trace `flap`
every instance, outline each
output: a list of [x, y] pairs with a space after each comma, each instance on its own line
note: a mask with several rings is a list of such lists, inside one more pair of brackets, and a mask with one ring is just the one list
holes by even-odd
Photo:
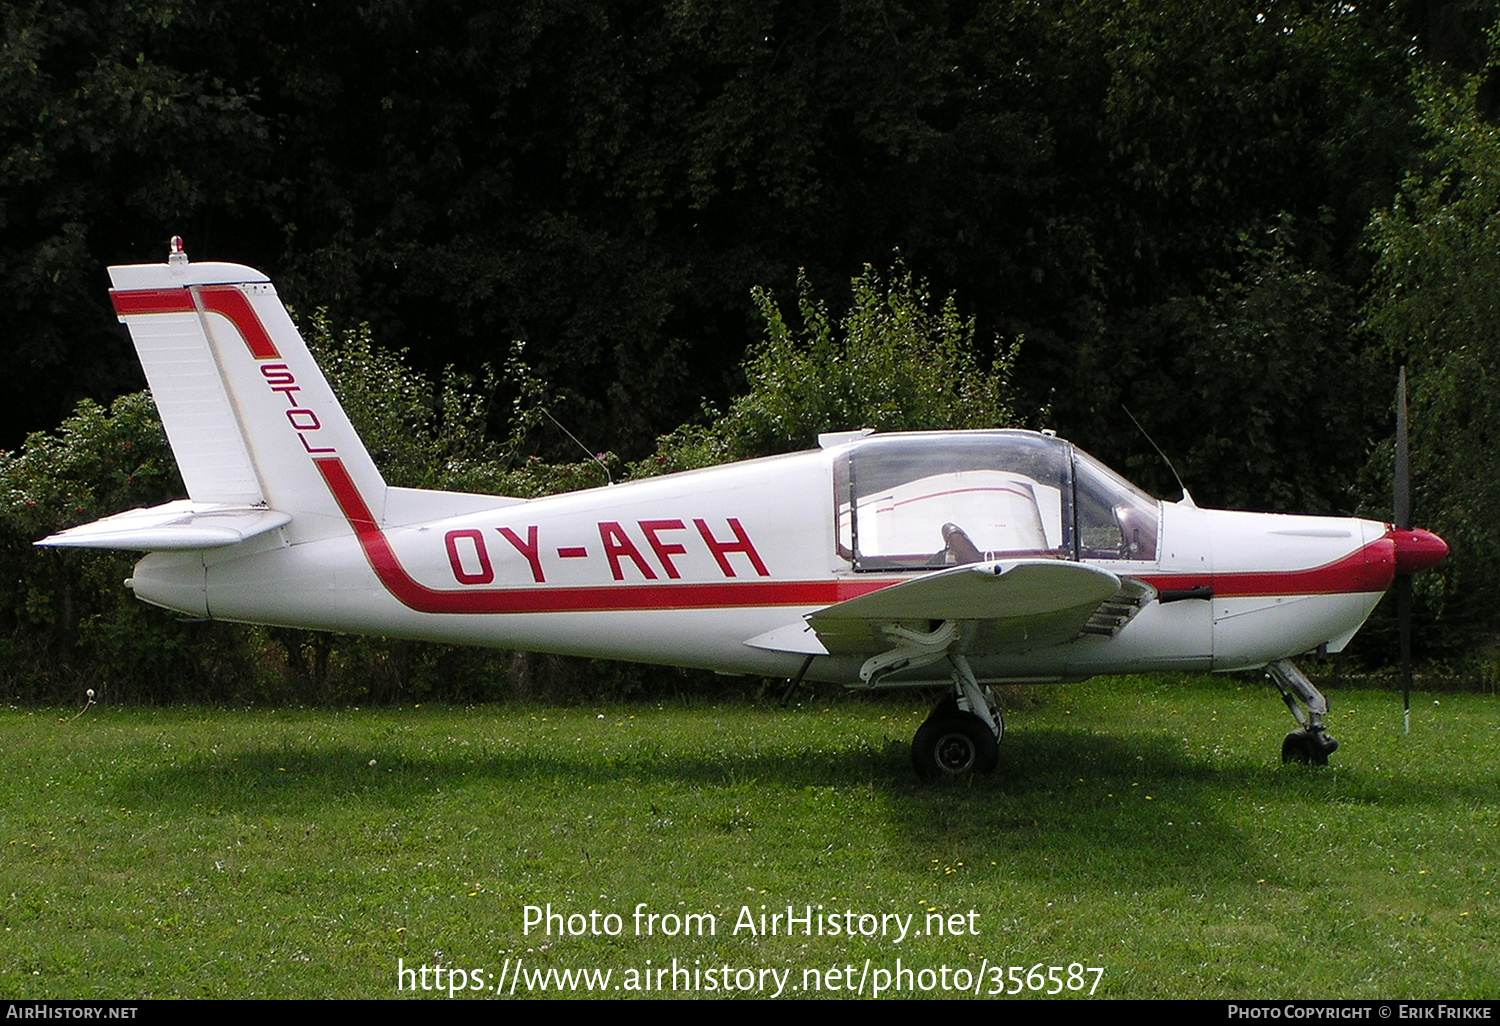
[[930, 619], [984, 620], [1039, 617], [1077, 608], [1093, 609], [1120, 590], [1121, 580], [1115, 574], [1089, 564], [1047, 559], [996, 561], [963, 565], [919, 576], [814, 612], [808, 618], [815, 626], [824, 621], [856, 619], [884, 621]]
[[[1030, 559], [986, 562], [955, 567], [926, 574], [817, 611], [806, 618], [819, 646], [830, 654], [871, 654], [891, 647], [880, 626], [894, 622], [956, 620], [979, 624], [967, 647], [970, 652], [1021, 652], [1075, 640], [1101, 604], [1116, 595], [1123, 585], [1119, 576], [1095, 566], [1060, 560]], [[809, 653], [811, 638], [802, 637], [796, 646], [756, 645]], [[784, 642], [792, 635], [785, 627], [774, 639]], [[769, 635], [754, 640], [761, 642], [772, 639]]]

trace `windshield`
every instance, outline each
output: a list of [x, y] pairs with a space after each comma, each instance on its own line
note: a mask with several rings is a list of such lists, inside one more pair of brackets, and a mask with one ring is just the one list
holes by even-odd
[[1062, 439], [1032, 432], [1000, 431], [876, 436], [848, 447], [835, 461], [837, 550], [857, 570], [922, 569], [1004, 558], [1155, 559], [1158, 507], [1155, 501]]
[[1074, 446], [1075, 493], [1078, 534], [1078, 558], [1088, 560], [1156, 560], [1160, 503], [1093, 458]]

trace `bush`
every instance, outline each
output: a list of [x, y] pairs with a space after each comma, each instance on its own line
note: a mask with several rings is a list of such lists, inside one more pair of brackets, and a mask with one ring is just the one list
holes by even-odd
[[868, 427], [883, 431], [989, 428], [1009, 425], [1016, 421], [1008, 378], [1020, 343], [995, 346], [990, 366], [981, 364], [973, 320], [961, 318], [952, 295], [935, 309], [926, 285], [898, 262], [887, 276], [869, 266], [851, 281], [851, 306], [837, 326], [802, 275], [797, 281], [801, 332], [793, 332], [771, 293], [758, 287], [751, 293], [766, 323], [766, 341], [745, 363], [748, 392], [733, 400], [725, 414], [706, 408], [707, 425], [683, 426], [660, 440], [656, 454], [633, 468], [636, 474], [665, 473], [817, 446], [818, 433]]
[[[118, 399], [109, 410], [87, 402], [53, 434], [33, 434], [21, 455], [0, 455], [0, 492], [4, 497], [0, 550], [10, 586], [1, 599], [5, 631], [0, 678], [8, 695], [29, 700], [70, 701], [88, 686], [126, 702], [209, 701], [393, 702], [406, 700], [475, 701], [516, 693], [549, 697], [620, 696], [696, 687], [704, 675], [562, 657], [536, 656], [291, 629], [183, 622], [173, 614], [139, 603], [121, 584], [134, 562], [134, 554], [37, 549], [31, 543], [52, 532], [126, 509], [169, 501], [184, 491], [154, 407], [145, 392]], [[952, 297], [935, 309], [924, 285], [898, 264], [887, 279], [869, 268], [852, 282], [852, 306], [836, 326], [805, 280], [799, 280], [800, 332], [793, 333], [769, 292], [753, 293], [767, 324], [767, 342], [745, 365], [750, 390], [706, 426], [685, 427], [662, 439], [656, 458], [632, 469], [638, 476], [810, 447], [820, 432], [862, 426], [893, 430], [1005, 426], [1014, 419], [1007, 378], [1017, 347], [998, 346], [988, 368], [975, 355], [974, 323], [961, 318]], [[355, 427], [390, 484], [530, 497], [604, 483], [602, 464], [618, 467], [612, 453], [591, 461], [556, 465], [525, 454], [527, 433], [542, 422], [552, 392], [528, 371], [518, 342], [500, 373], [487, 369], [481, 380], [448, 371], [438, 384], [409, 367], [402, 354], [374, 346], [368, 327], [339, 331], [321, 311], [307, 320], [304, 332]], [[495, 398], [503, 388], [514, 395], [505, 442], [496, 441], [488, 430]]]
[[221, 681], [241, 679], [248, 672], [250, 651], [238, 629], [230, 625], [180, 622], [173, 614], [138, 602], [123, 584], [137, 558], [131, 553], [36, 548], [32, 543], [48, 534], [130, 508], [159, 504], [181, 495], [183, 488], [153, 405], [145, 392], [119, 397], [108, 409], [85, 400], [56, 432], [30, 435], [21, 454], [0, 453], [0, 560], [4, 574], [0, 592], [0, 685], [7, 697], [39, 701], [82, 701], [84, 689], [94, 688], [102, 701], [156, 702], [218, 696]]

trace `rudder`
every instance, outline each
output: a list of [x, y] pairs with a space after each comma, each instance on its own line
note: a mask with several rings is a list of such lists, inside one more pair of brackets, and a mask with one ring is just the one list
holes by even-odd
[[287, 540], [297, 542], [347, 532], [351, 527], [328, 483], [328, 468], [341, 468], [377, 521], [383, 520], [386, 485], [266, 276], [247, 267], [225, 263], [189, 263], [176, 238], [168, 263], [110, 267], [116, 313], [129, 329], [192, 502], [264, 507], [291, 515]]

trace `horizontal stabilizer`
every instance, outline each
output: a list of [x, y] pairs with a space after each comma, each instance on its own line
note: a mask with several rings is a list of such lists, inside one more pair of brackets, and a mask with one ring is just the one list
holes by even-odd
[[287, 514], [256, 507], [216, 504], [197, 504], [188, 499], [146, 509], [135, 509], [54, 534], [36, 543], [40, 546], [152, 551], [187, 551], [213, 549], [235, 544], [286, 525], [292, 520]]

